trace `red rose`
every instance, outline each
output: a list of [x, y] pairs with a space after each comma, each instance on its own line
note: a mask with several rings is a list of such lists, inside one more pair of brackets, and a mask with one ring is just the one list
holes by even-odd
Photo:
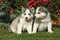
[[47, 4], [45, 3], [47, 2], [42, 2], [43, 5]]
[[8, 12], [11, 14], [15, 13], [14, 12], [14, 9], [12, 9]]
[[51, 0], [42, 0], [42, 4], [44, 5]]
[[57, 10], [57, 13], [60, 14], [60, 10]]
[[36, 7], [36, 3], [35, 1], [32, 5], [32, 6]]
[[3, 2], [0, 2], [0, 4], [3, 4]]
[[0, 5], [3, 5], [3, 2], [0, 2]]
[[36, 0], [29, 0], [33, 2]]
[[27, 4], [27, 6], [28, 8], [32, 6], [36, 7], [36, 3], [35, 0], [30, 0]]
[[49, 6], [52, 7], [54, 5], [51, 3], [49, 3]]
[[27, 7], [30, 7], [32, 2], [31, 1], [27, 3]]

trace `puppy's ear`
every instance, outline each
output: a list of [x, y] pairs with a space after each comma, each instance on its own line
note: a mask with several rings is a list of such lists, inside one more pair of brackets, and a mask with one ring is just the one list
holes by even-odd
[[39, 12], [41, 10], [43, 10], [42, 6], [40, 6], [39, 8]]
[[22, 12], [25, 12], [25, 10], [24, 6], [20, 7], [22, 8]]
[[48, 11], [47, 8], [43, 7], [42, 6], [42, 11]]
[[30, 10], [30, 12], [34, 13], [34, 7], [31, 7]]

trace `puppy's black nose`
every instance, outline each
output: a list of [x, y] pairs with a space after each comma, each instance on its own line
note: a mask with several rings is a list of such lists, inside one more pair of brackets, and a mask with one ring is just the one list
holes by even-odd
[[26, 18], [27, 20], [27, 17]]

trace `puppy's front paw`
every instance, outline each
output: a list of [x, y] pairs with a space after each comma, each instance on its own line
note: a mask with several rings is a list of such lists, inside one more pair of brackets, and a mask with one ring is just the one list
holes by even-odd
[[27, 33], [29, 34], [33, 34], [33, 32], [29, 32], [31, 33]]
[[53, 31], [48, 31], [49, 33], [53, 33]]
[[17, 34], [23, 34], [21, 32], [17, 32]]

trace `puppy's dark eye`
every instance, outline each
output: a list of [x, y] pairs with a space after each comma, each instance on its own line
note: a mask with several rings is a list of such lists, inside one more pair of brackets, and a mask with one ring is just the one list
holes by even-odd
[[40, 14], [40, 12], [37, 13]]
[[27, 14], [30, 15], [32, 14]]
[[25, 12], [24, 15], [26, 15]]

